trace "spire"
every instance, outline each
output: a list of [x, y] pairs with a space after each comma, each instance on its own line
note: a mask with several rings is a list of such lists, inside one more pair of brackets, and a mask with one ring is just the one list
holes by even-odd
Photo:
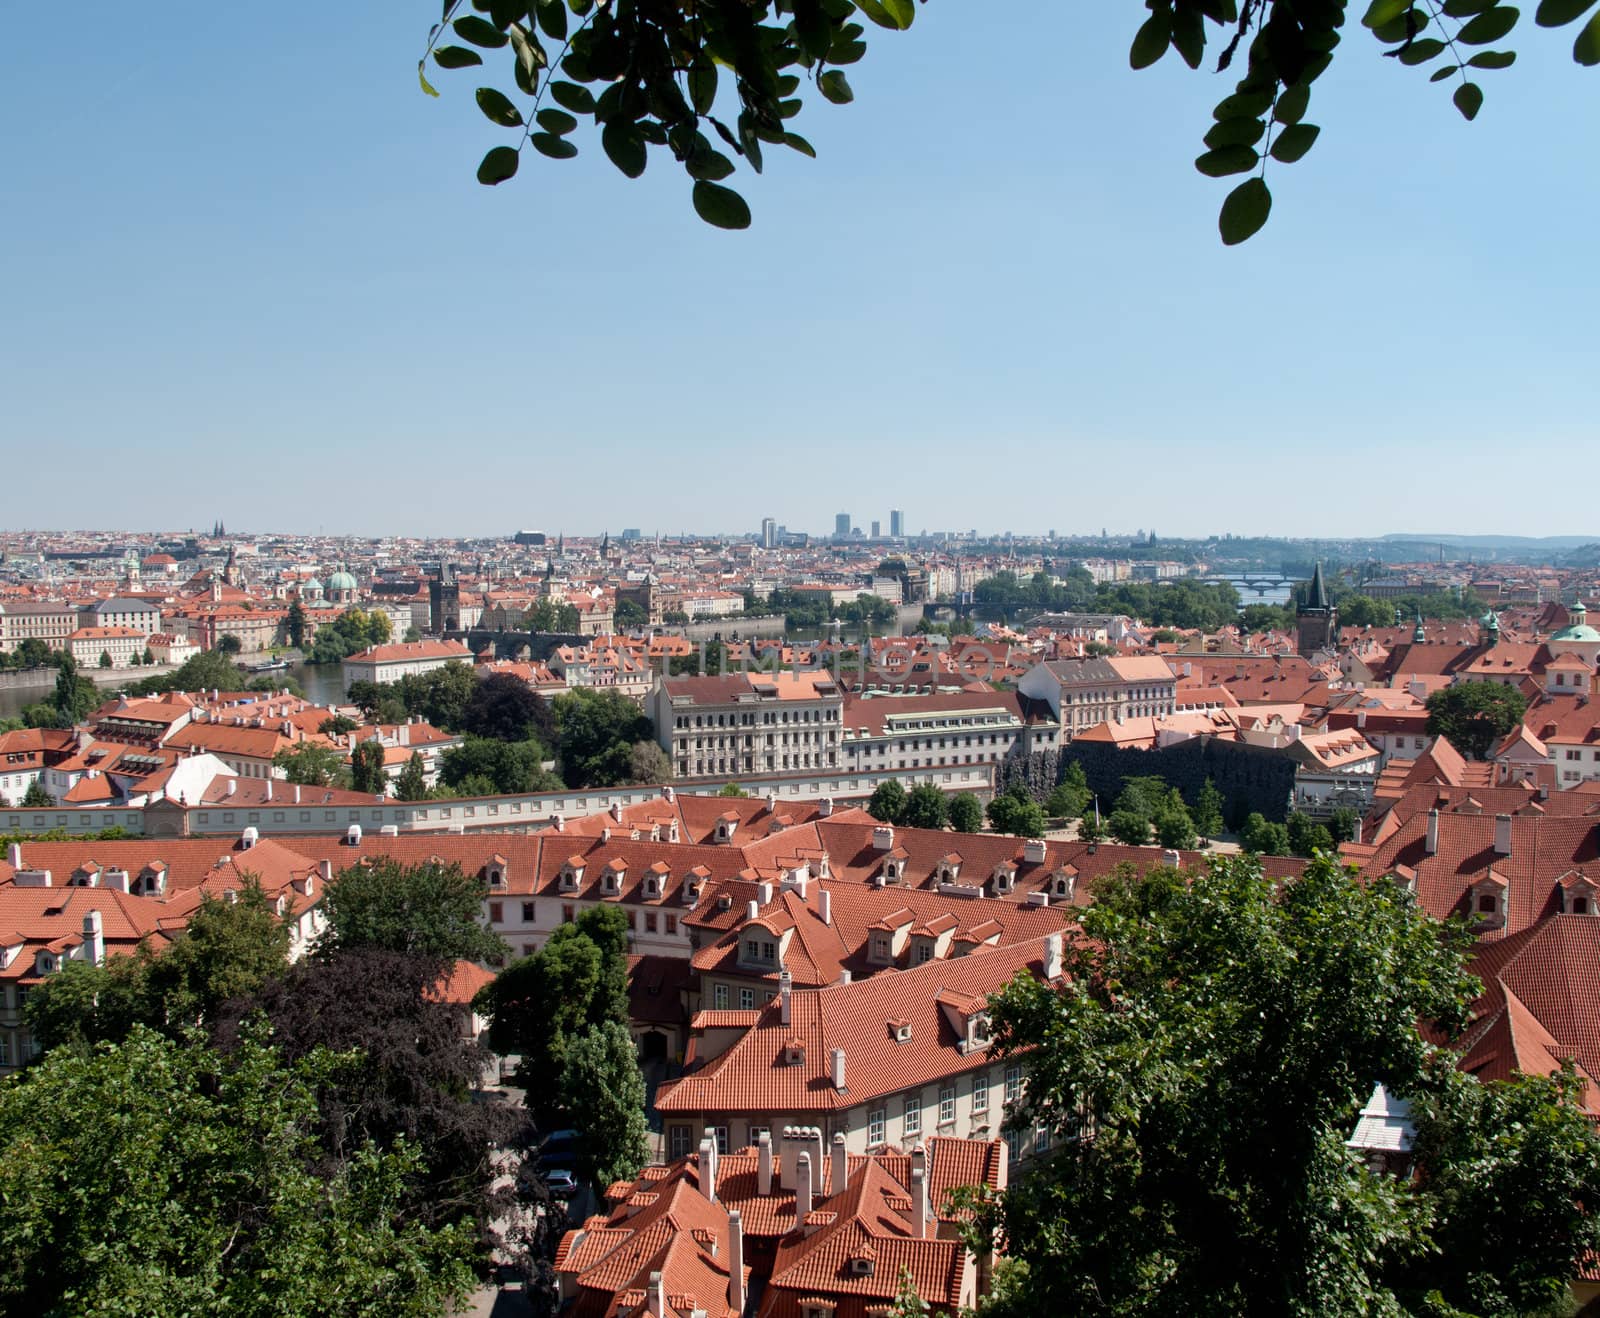
[[1308, 599], [1308, 608], [1325, 611], [1331, 607], [1324, 581], [1320, 559], [1315, 566]]
[[1419, 604], [1416, 609], [1415, 624], [1412, 639], [1414, 643], [1421, 644], [1426, 642], [1426, 634]]

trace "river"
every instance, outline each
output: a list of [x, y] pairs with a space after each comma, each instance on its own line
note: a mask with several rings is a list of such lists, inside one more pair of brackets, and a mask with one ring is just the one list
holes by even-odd
[[[311, 665], [300, 663], [274, 673], [255, 675], [280, 679], [287, 676], [297, 682], [311, 701], [323, 704], [334, 704], [343, 700], [342, 665]], [[27, 705], [49, 700], [54, 682], [53, 669], [48, 680], [41, 686], [0, 689], [0, 718], [17, 717]], [[140, 670], [128, 670], [126, 681], [131, 683], [141, 678]]]

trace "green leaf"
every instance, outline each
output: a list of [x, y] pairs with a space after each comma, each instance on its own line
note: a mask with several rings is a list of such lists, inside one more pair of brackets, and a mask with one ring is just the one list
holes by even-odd
[[894, 21], [896, 26], [902, 30], [909, 29], [912, 25], [915, 15], [915, 6], [913, 0], [882, 0], [882, 6]]
[[1483, 45], [1500, 39], [1512, 30], [1519, 18], [1519, 9], [1507, 6], [1490, 10], [1470, 20], [1456, 33], [1456, 40], [1469, 45]]
[[495, 89], [481, 86], [475, 91], [478, 105], [483, 114], [493, 122], [505, 127], [514, 127], [522, 125], [524, 121], [521, 114], [506, 96]]
[[802, 48], [813, 60], [820, 60], [824, 58], [833, 39], [833, 26], [818, 0], [793, 0], [794, 27]]
[[692, 179], [717, 182], [731, 175], [735, 168], [732, 161], [711, 147], [703, 135], [696, 134], [695, 139], [684, 160], [685, 170]]
[[1197, 8], [1182, 6], [1173, 13], [1171, 45], [1191, 69], [1197, 69], [1203, 57], [1205, 42], [1205, 35], [1203, 17]]
[[1372, 0], [1361, 21], [1363, 25], [1369, 28], [1377, 28], [1402, 17], [1411, 5], [1411, 0]]
[[1535, 15], [1535, 22], [1540, 26], [1551, 28], [1567, 25], [1580, 17], [1594, 5], [1595, 0], [1541, 0]]
[[560, 0], [534, 0], [532, 7], [538, 26], [554, 41], [565, 41], [567, 34], [567, 10]]
[[1271, 196], [1265, 181], [1257, 176], [1243, 182], [1230, 193], [1223, 203], [1219, 216], [1219, 230], [1224, 244], [1231, 246], [1243, 242], [1260, 230], [1270, 214]]
[[1597, 13], [1588, 23], [1575, 40], [1573, 51], [1573, 59], [1579, 64], [1585, 66], [1593, 66], [1600, 63], [1600, 13]]
[[647, 165], [648, 151], [644, 138], [635, 122], [619, 120], [613, 120], [606, 123], [602, 131], [601, 140], [602, 148], [615, 167], [628, 178], [637, 178], [643, 173]]
[[1282, 163], [1292, 163], [1302, 158], [1311, 148], [1320, 132], [1320, 127], [1313, 124], [1299, 123], [1283, 129], [1272, 143], [1269, 153], [1272, 158]]
[[898, 30], [900, 25], [884, 5], [878, 0], [855, 0], [855, 7], [871, 21], [879, 26], [893, 30]]
[[595, 98], [588, 88], [568, 81], [553, 81], [548, 84], [549, 95], [556, 103], [577, 114], [592, 114], [595, 109]]
[[1230, 145], [1210, 150], [1196, 159], [1195, 165], [1200, 172], [1211, 177], [1221, 177], [1250, 170], [1259, 161], [1259, 155], [1253, 148], [1241, 145]]
[[1269, 92], [1238, 92], [1223, 99], [1213, 110], [1213, 118], [1218, 121], [1240, 117], [1251, 117], [1263, 115], [1272, 104], [1272, 97]]
[[509, 29], [510, 40], [517, 57], [517, 66], [519, 73], [519, 86], [527, 86], [534, 83], [536, 71], [546, 64], [545, 53], [528, 31], [519, 24], [513, 23]]
[[1464, 118], [1470, 121], [1475, 118], [1482, 106], [1483, 96], [1481, 88], [1476, 83], [1466, 82], [1457, 89], [1453, 97], [1453, 102]]
[[1403, 13], [1400, 17], [1373, 28], [1374, 35], [1381, 41], [1387, 44], [1395, 44], [1403, 42], [1407, 39], [1408, 31], [1414, 36], [1424, 30], [1430, 21], [1428, 15], [1418, 10], [1413, 9], [1408, 12], [1410, 17]]
[[439, 93], [428, 81], [425, 74], [424, 61], [419, 60], [418, 67], [418, 76], [421, 89], [427, 94], [434, 97], [438, 97]]
[[519, 153], [510, 146], [501, 145], [493, 148], [486, 153], [477, 171], [477, 179], [481, 184], [496, 185], [514, 176], [517, 171], [519, 160]]
[[577, 121], [572, 115], [560, 110], [547, 108], [538, 111], [535, 117], [539, 125], [548, 132], [558, 136], [563, 136], [577, 129]]
[[1422, 39], [1414, 42], [1409, 46], [1401, 49], [1398, 53], [1399, 62], [1409, 67], [1422, 64], [1442, 53], [1446, 47], [1444, 42], [1436, 39]]
[[1165, 54], [1170, 42], [1170, 11], [1157, 10], [1139, 28], [1132, 42], [1129, 58], [1131, 67], [1136, 70], [1152, 66]]
[[708, 114], [714, 103], [718, 81], [718, 75], [715, 61], [703, 53], [691, 67], [687, 76], [688, 91], [693, 107], [698, 114]]
[[1472, 68], [1501, 69], [1510, 67], [1515, 61], [1517, 54], [1513, 51], [1483, 51], [1472, 56], [1467, 62], [1467, 66]]
[[826, 99], [836, 104], [845, 104], [853, 100], [853, 92], [844, 73], [838, 70], [829, 70], [818, 77], [818, 88]]
[[475, 51], [459, 46], [445, 46], [434, 49], [433, 58], [438, 66], [445, 69], [453, 69], [482, 64], [482, 57]]
[[816, 159], [816, 152], [813, 146], [803, 137], [797, 134], [785, 132], [783, 139], [783, 144], [813, 159]]
[[499, 48], [505, 46], [509, 40], [508, 36], [486, 20], [475, 15], [468, 15], [454, 20], [452, 27], [458, 36], [474, 45], [486, 48]]
[[736, 191], [711, 182], [698, 180], [693, 187], [692, 203], [696, 212], [702, 220], [716, 227], [736, 230], [750, 227], [751, 215], [748, 205]]
[[1252, 118], [1237, 118], [1218, 122], [1205, 134], [1204, 141], [1208, 148], [1218, 148], [1235, 145], [1252, 146], [1265, 134], [1265, 125], [1261, 120]]
[[1445, 15], [1458, 18], [1468, 18], [1494, 7], [1498, 0], [1448, 0], [1440, 7]]
[[851, 64], [859, 61], [865, 53], [867, 48], [864, 42], [857, 40], [848, 40], [840, 38], [829, 48], [826, 58], [828, 63], [837, 64]]
[[1430, 76], [1429, 81], [1434, 83], [1442, 81], [1458, 72], [1461, 67], [1457, 65], [1445, 65], [1433, 72]]
[[1304, 115], [1308, 107], [1310, 91], [1309, 85], [1301, 84], [1286, 89], [1278, 97], [1273, 110], [1273, 117], [1278, 123], [1291, 124], [1298, 122]]
[[554, 159], [569, 159], [578, 155], [578, 148], [572, 143], [561, 137], [546, 133], [533, 133], [528, 140], [541, 154]]

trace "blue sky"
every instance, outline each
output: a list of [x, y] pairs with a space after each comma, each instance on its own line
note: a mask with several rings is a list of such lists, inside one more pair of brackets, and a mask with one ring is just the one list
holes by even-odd
[[10, 14], [11, 69], [0, 90], [6, 133], [0, 336], [0, 522], [13, 527], [188, 527], [456, 534], [542, 529], [749, 530], [768, 514], [793, 528], [826, 529], [844, 508], [863, 526], [901, 506], [911, 529], [1226, 531], [1338, 536], [1412, 529], [1581, 535], [1587, 505], [1556, 499], [1548, 471], [1591, 469], [1596, 416], [1594, 223], [1600, 196], [1591, 143], [1600, 76], [1570, 63], [1570, 36], [1520, 26], [1513, 69], [1480, 76], [1488, 102], [1469, 126], [1422, 70], [1399, 68], [1353, 23], [1307, 117], [1325, 129], [1304, 161], [1272, 170], [1273, 220], [1243, 248], [1221, 247], [1214, 216], [1227, 187], [1191, 167], [1229, 76], [1189, 72], [1171, 53], [1153, 70], [1130, 72], [1125, 49], [1145, 11], [1132, 3], [1008, 5], [929, 0], [909, 33], [870, 32], [845, 108], [812, 96], [798, 122], [820, 159], [769, 151], [766, 175], [735, 177], [756, 215], [750, 231], [728, 235], [697, 221], [683, 174], [663, 155], [630, 184], [585, 136], [571, 163], [527, 155], [518, 179], [491, 190], [472, 179], [481, 153], [504, 137], [473, 106], [479, 70], [437, 73], [438, 101], [420, 94], [414, 71], [436, 0], [291, 7], [177, 1], [140, 14], [95, 0], [67, 28], [49, 5]]

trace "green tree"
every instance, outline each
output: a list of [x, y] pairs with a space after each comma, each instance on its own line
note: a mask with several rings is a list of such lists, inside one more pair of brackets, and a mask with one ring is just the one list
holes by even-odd
[[344, 758], [337, 749], [310, 741], [301, 741], [278, 752], [274, 758], [274, 766], [284, 771], [287, 782], [303, 786], [324, 787], [341, 787], [348, 784], [349, 776], [344, 763]]
[[1108, 820], [1108, 829], [1111, 837], [1123, 844], [1133, 846], [1145, 846], [1150, 842], [1151, 821], [1139, 811], [1125, 808], [1120, 808], [1113, 811]]
[[615, 625], [619, 630], [628, 631], [644, 628], [648, 625], [648, 615], [643, 607], [637, 602], [631, 599], [622, 599], [617, 602], [614, 614]]
[[1292, 854], [1303, 857], [1311, 857], [1317, 850], [1331, 855], [1334, 849], [1332, 837], [1328, 829], [1300, 811], [1290, 812], [1286, 822], [1286, 832]]
[[401, 801], [419, 801], [427, 799], [428, 795], [425, 764], [419, 752], [413, 750], [396, 783], [395, 798]]
[[84, 720], [101, 702], [99, 690], [92, 681], [80, 675], [76, 663], [69, 654], [61, 657], [52, 703], [62, 726], [71, 726]]
[[23, 1010], [32, 1040], [45, 1052], [60, 1046], [80, 1048], [102, 1041], [123, 1040], [136, 1023], [149, 1023], [145, 974], [149, 957], [115, 956], [98, 965], [79, 960], [63, 961], [59, 970], [31, 988]]
[[1267, 821], [1260, 812], [1251, 812], [1239, 832], [1240, 845], [1247, 852], [1259, 855], [1283, 856], [1292, 854], [1288, 831], [1285, 825]]
[[461, 1225], [432, 1230], [402, 1211], [406, 1183], [424, 1168], [414, 1145], [357, 1145], [323, 1175], [313, 1171], [319, 1122], [315, 1091], [356, 1060], [319, 1052], [291, 1067], [255, 1036], [225, 1059], [199, 1042], [176, 1043], [139, 1027], [125, 1042], [85, 1055], [58, 1049], [0, 1090], [0, 1307], [16, 1315], [226, 1313], [244, 1318], [310, 1318], [314, 1315], [414, 1318], [443, 1314], [473, 1289], [474, 1236]]
[[898, 821], [908, 827], [930, 829], [943, 829], [948, 815], [947, 800], [944, 793], [936, 786], [930, 783], [916, 784], [907, 796]]
[[1340, 597], [1337, 602], [1340, 624], [1353, 628], [1386, 627], [1395, 625], [1395, 606], [1391, 603], [1381, 603], [1369, 597], [1357, 594]]
[[1292, 630], [1295, 620], [1294, 610], [1288, 608], [1258, 603], [1247, 604], [1240, 612], [1238, 622], [1241, 629], [1248, 633], [1261, 633]]
[[[1251, 857], [1229, 857], [1193, 875], [1163, 869], [1102, 884], [1056, 986], [1019, 976], [996, 1001], [997, 1051], [1023, 1061], [1027, 1081], [1009, 1122], [1088, 1137], [1023, 1173], [978, 1215], [974, 1236], [999, 1228], [1027, 1275], [1007, 1313], [1298, 1315], [1443, 1312], [1401, 1300], [1461, 1209], [1448, 1190], [1455, 1169], [1472, 1178], [1481, 1171], [1469, 1158], [1441, 1157], [1416, 1181], [1376, 1174], [1344, 1142], [1375, 1082], [1424, 1106], [1461, 1085], [1450, 1054], [1436, 1052], [1416, 1029], [1420, 1019], [1447, 1036], [1464, 1025], [1479, 985], [1463, 970], [1464, 933], [1440, 930], [1395, 882], [1360, 883], [1327, 859], [1314, 861], [1299, 878], [1274, 886]], [[1563, 1280], [1593, 1240], [1600, 1164], [1590, 1152], [1585, 1168], [1556, 1157], [1536, 1191], [1511, 1173], [1494, 1179], [1508, 1206], [1527, 1192], [1556, 1238], [1529, 1270], [1551, 1261]], [[1436, 1264], [1469, 1279], [1498, 1263], [1475, 1237], [1469, 1251]], [[1575, 1106], [1538, 1104], [1539, 1117], [1590, 1143]], [[1589, 1208], [1548, 1207], [1578, 1184]], [[1466, 1131], [1450, 1113], [1445, 1128], [1475, 1140], [1480, 1111]], [[1483, 1148], [1511, 1133], [1510, 1126], [1483, 1131]]]
[[103, 650], [98, 661], [98, 666], [102, 669], [109, 669], [113, 667], [113, 661], [108, 651]]
[[1514, 687], [1491, 681], [1468, 680], [1432, 692], [1425, 701], [1428, 712], [1426, 730], [1430, 735], [1444, 737], [1459, 750], [1477, 760], [1487, 759], [1493, 746], [1517, 726], [1526, 710], [1527, 699]]
[[1194, 826], [1202, 839], [1212, 839], [1224, 831], [1225, 824], [1223, 814], [1224, 798], [1209, 776], [1205, 781], [1198, 795], [1193, 813]]
[[556, 634], [573, 635], [578, 633], [581, 621], [576, 608], [568, 603], [548, 597], [540, 598], [526, 618], [530, 631], [537, 634]]
[[580, 1149], [580, 1170], [591, 1184], [605, 1186], [617, 1180], [633, 1180], [649, 1159], [649, 1131], [645, 1114], [646, 1090], [627, 1025], [610, 1020], [588, 1027], [567, 1049], [560, 1078], [560, 1090], [564, 1106], [585, 1137]]
[[351, 752], [350, 778], [352, 791], [381, 795], [387, 792], [388, 780], [385, 768], [385, 751], [381, 742], [374, 738], [358, 742]]
[[1165, 848], [1188, 850], [1194, 848], [1196, 841], [1196, 828], [1190, 813], [1181, 806], [1169, 809], [1158, 816], [1154, 824], [1157, 841]]
[[1185, 808], [1179, 792], [1158, 775], [1126, 777], [1113, 807], [1114, 811], [1125, 812], [1139, 816], [1151, 827], [1161, 815]]
[[297, 596], [291, 601], [286, 615], [285, 624], [288, 642], [294, 649], [302, 649], [305, 643], [308, 622], [305, 610], [300, 600]]
[[524, 680], [512, 673], [497, 673], [478, 681], [461, 714], [461, 730], [475, 736], [517, 743], [532, 738], [554, 745], [556, 733], [555, 719], [547, 701]]
[[354, 731], [362, 725], [358, 721], [347, 716], [340, 714], [325, 718], [318, 724], [318, 730], [322, 735], [332, 737], [340, 736]]
[[[542, 768], [549, 754], [540, 743], [532, 740], [512, 743], [467, 736], [460, 745], [444, 751], [440, 764], [440, 780], [461, 795], [510, 794], [559, 789], [562, 781]], [[469, 785], [486, 785], [483, 791], [468, 791]]]
[[55, 800], [44, 786], [40, 780], [36, 778], [29, 785], [21, 800], [21, 807], [26, 809], [41, 808], [47, 808], [56, 805]]
[[983, 808], [976, 796], [969, 792], [957, 793], [949, 800], [948, 813], [950, 825], [957, 832], [970, 834], [980, 832], [983, 822]]
[[1091, 844], [1096, 844], [1103, 840], [1106, 835], [1106, 828], [1104, 823], [1095, 812], [1090, 811], [1085, 813], [1079, 822], [1077, 834], [1079, 840]]
[[994, 797], [989, 804], [988, 813], [990, 824], [997, 832], [1026, 837], [1043, 837], [1048, 822], [1043, 808], [1030, 797], [1024, 787], [1016, 786]]
[[410, 866], [384, 856], [366, 865], [354, 865], [340, 872], [323, 890], [322, 910], [329, 923], [318, 940], [317, 951], [324, 956], [338, 950], [375, 948], [447, 962], [459, 960], [494, 962], [506, 955], [506, 944], [483, 921], [484, 886], [479, 879], [464, 874], [458, 865], [430, 861]]
[[219, 637], [214, 648], [219, 653], [230, 658], [238, 655], [243, 647], [240, 637], [232, 633], [226, 633]]
[[672, 766], [667, 754], [656, 742], [649, 740], [640, 740], [631, 747], [625, 783], [635, 785], [650, 785], [668, 782], [672, 776]]
[[744, 799], [749, 797], [749, 793], [742, 788], [735, 782], [729, 782], [722, 787], [717, 794], [721, 798]]
[[902, 1265], [897, 1291], [893, 1301], [886, 1312], [886, 1318], [925, 1318], [930, 1312], [930, 1305], [917, 1294], [915, 1278], [909, 1266]]
[[552, 703], [555, 712], [563, 777], [569, 787], [615, 786], [627, 780], [634, 743], [654, 739], [651, 721], [624, 695], [614, 690], [582, 688], [559, 695]]
[[1358, 831], [1360, 820], [1358, 812], [1349, 807], [1339, 807], [1332, 812], [1327, 826], [1333, 843], [1337, 844], [1354, 840]]
[[894, 824], [900, 821], [905, 811], [908, 795], [902, 784], [896, 779], [888, 779], [878, 784], [869, 800], [867, 810], [872, 817], [886, 823]]
[[1053, 790], [1045, 805], [1048, 815], [1062, 819], [1075, 819], [1081, 816], [1091, 799], [1091, 792], [1082, 766], [1076, 760], [1068, 763], [1061, 781]]

